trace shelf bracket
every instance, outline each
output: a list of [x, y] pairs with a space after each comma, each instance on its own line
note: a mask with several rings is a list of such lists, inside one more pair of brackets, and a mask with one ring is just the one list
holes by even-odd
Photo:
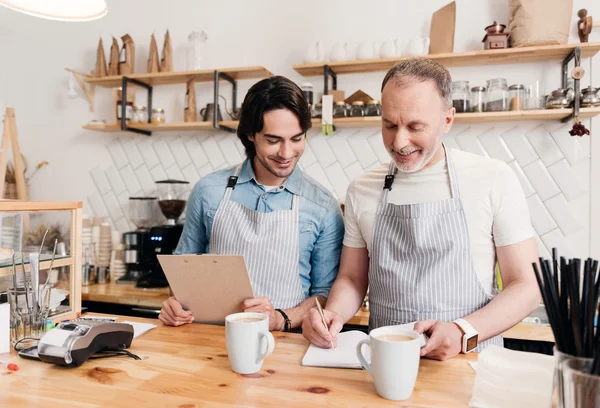
[[323, 95], [328, 95], [329, 87], [329, 77], [331, 77], [332, 81], [332, 90], [337, 90], [337, 76], [335, 72], [333, 71], [329, 65], [324, 65], [324, 90]]
[[83, 78], [89, 78], [93, 75], [86, 74], [80, 71], [73, 69], [69, 68], [65, 68], [65, 70], [73, 74], [73, 75], [84, 94], [89, 103], [89, 108], [90, 112], [94, 112], [94, 107], [95, 85], [93, 84], [87, 84]]
[[[562, 89], [567, 89], [568, 77], [568, 65], [571, 60], [574, 60], [574, 68], [580, 67], [581, 63], [581, 48], [578, 46], [573, 49], [573, 51], [562, 61]], [[580, 79], [574, 78], [574, 93], [573, 112], [569, 115], [561, 120], [562, 123], [566, 123], [579, 116], [580, 104]]]
[[122, 80], [121, 119], [121, 130], [145, 135], [150, 136], [152, 132], [144, 130], [139, 129], [131, 128], [127, 126], [126, 114], [127, 104], [127, 91], [128, 83], [139, 86], [148, 90], [147, 107], [149, 114], [148, 124], [152, 122], [152, 91], [153, 87], [147, 84], [140, 81], [123, 76]]
[[219, 124], [219, 118], [218, 118], [220, 110], [219, 107], [219, 81], [222, 79], [232, 84], [232, 111], [236, 113], [237, 93], [237, 81], [230, 76], [215, 69], [214, 74], [214, 94], [213, 127], [216, 129], [226, 131], [232, 133], [236, 133], [236, 129], [225, 126]]

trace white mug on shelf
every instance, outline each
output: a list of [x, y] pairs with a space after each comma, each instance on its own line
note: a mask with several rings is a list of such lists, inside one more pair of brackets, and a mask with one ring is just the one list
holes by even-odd
[[358, 48], [357, 53], [357, 59], [362, 60], [370, 59], [374, 59], [377, 58], [377, 52], [375, 47], [375, 43], [373, 42], [366, 41], [361, 44]]
[[429, 49], [430, 41], [429, 37], [415, 37], [410, 40], [406, 48], [406, 54], [410, 56], [428, 55]]
[[[421, 342], [419, 334], [414, 331], [397, 326], [386, 326], [370, 331], [369, 338], [358, 342], [356, 350], [357, 356], [362, 365], [370, 374], [373, 379], [377, 392], [381, 397], [391, 400], [407, 400], [411, 395], [415, 385], [419, 369]], [[362, 353], [362, 347], [366, 344], [370, 347], [371, 363], [369, 364]]]
[[387, 41], [383, 42], [379, 50], [379, 57], [382, 58], [391, 58], [396, 57], [399, 55], [398, 50], [398, 40], [396, 39], [388, 39]]
[[251, 313], [237, 313], [229, 315], [225, 318], [226, 334], [226, 341], [228, 356], [233, 371], [240, 374], [252, 374], [258, 372], [262, 367], [264, 358], [273, 352], [275, 343], [273, 335], [269, 332], [269, 316], [263, 313]]
[[315, 42], [317, 43], [311, 44], [307, 50], [304, 57], [304, 62], [308, 64], [309, 63], [315, 63], [324, 61], [324, 54], [322, 45], [320, 41]]
[[336, 43], [331, 49], [329, 57], [330, 61], [344, 61], [348, 60], [348, 58], [347, 43]]

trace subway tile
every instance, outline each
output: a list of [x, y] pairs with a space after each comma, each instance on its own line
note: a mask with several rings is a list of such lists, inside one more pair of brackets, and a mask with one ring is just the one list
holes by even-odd
[[124, 183], [119, 172], [118, 172], [116, 168], [112, 166], [106, 170], [106, 176], [109, 182], [113, 192], [117, 195], [127, 190]]
[[546, 201], [545, 204], [551, 214], [558, 225], [563, 235], [568, 235], [572, 234], [584, 226], [579, 219], [579, 218], [571, 209], [563, 194], [560, 194]]
[[93, 212], [93, 215], [97, 217], [105, 217], [109, 214], [107, 209], [100, 195], [96, 194], [87, 197], [89, 203]]
[[169, 149], [170, 147], [171, 152], [175, 158], [177, 165], [182, 168], [186, 166], [191, 163], [191, 159], [186, 150], [186, 148], [180, 139], [176, 138], [168, 143]]
[[347, 177], [350, 182], [354, 181], [356, 178], [364, 173], [364, 169], [360, 166], [360, 164], [357, 160], [356, 162], [349, 166], [344, 169], [345, 172]]
[[119, 170], [124, 167], [128, 164], [128, 160], [123, 149], [121, 145], [118, 141], [114, 141], [108, 145], [108, 149], [110, 153], [114, 163]]
[[558, 227], [550, 232], [543, 235], [541, 238], [548, 251], [551, 252], [553, 248], [556, 248], [560, 256], [564, 256], [566, 258], [572, 258], [576, 256], [573, 250], [567, 242], [564, 236]]
[[526, 199], [529, 207], [531, 222], [535, 230], [538, 235], [542, 235], [551, 231], [557, 227], [556, 223], [541, 200], [538, 195], [534, 195]]
[[367, 139], [369, 143], [379, 162], [389, 162], [391, 159], [389, 154], [384, 145], [381, 132], [375, 134], [368, 137]]
[[202, 178], [212, 173], [213, 171], [213, 169], [209, 162], [207, 164], [198, 169], [198, 172], [201, 178]]
[[573, 165], [588, 158], [582, 146], [578, 137], [570, 136], [568, 132], [573, 125], [567, 125], [551, 132], [551, 135], [563, 154], [571, 165]]
[[201, 145], [207, 156], [212, 167], [216, 169], [219, 166], [226, 163], [225, 159], [215, 140], [211, 137], [206, 139], [201, 142]]
[[149, 170], [145, 165], [144, 165], [135, 170], [135, 173], [143, 191], [147, 195], [151, 194], [152, 192], [156, 190], [156, 187]]
[[129, 163], [133, 169], [136, 169], [144, 163], [144, 160], [138, 149], [134, 139], [131, 139], [122, 143], [123, 149], [128, 159]]
[[208, 159], [200, 144], [196, 138], [192, 138], [185, 141], [184, 144], [188, 154], [196, 167], [199, 168], [208, 163]]
[[313, 178], [318, 182], [324, 187], [330, 191], [334, 191], [327, 177], [319, 163], [316, 163], [304, 170], [307, 174]]
[[350, 146], [358, 160], [361, 166], [365, 169], [374, 164], [378, 164], [379, 160], [373, 151], [365, 135], [361, 132], [360, 132], [348, 137], [348, 142]]
[[587, 191], [581, 186], [581, 180], [579, 180], [566, 159], [562, 159], [548, 168], [550, 173], [566, 198], [569, 202]]
[[528, 139], [536, 151], [536, 152], [546, 167], [547, 167], [559, 161], [564, 157], [558, 146], [550, 135], [543, 126], [539, 126], [526, 134]]
[[184, 180], [189, 182], [191, 187], [193, 187], [197, 182], [200, 178], [200, 176], [196, 168], [193, 164], [191, 164], [183, 169], [182, 168], [183, 177], [184, 175]]
[[460, 149], [460, 147], [456, 141], [456, 140], [453, 134], [447, 134], [443, 136], [442, 140], [444, 144], [445, 144], [447, 148]]
[[[317, 161], [316, 156], [315, 156], [309, 143], [305, 142], [304, 152], [299, 161], [299, 163], [302, 169], [305, 169], [313, 164]], [[313, 137], [309, 135], [308, 137]]]
[[[235, 144], [238, 142], [232, 137], [228, 137], [218, 141], [218, 146], [222, 153], [228, 165], [235, 165], [241, 163], [243, 160], [242, 156], [239, 153]], [[179, 166], [182, 168], [185, 166]]]
[[162, 139], [153, 143], [153, 147], [162, 164], [165, 169], [175, 164], [175, 159], [170, 150], [167, 144], [166, 140]]
[[477, 136], [486, 131], [480, 127], [472, 127], [467, 130], [456, 135], [455, 136], [455, 140], [462, 150], [475, 154], [482, 156], [487, 156], [484, 148]]
[[123, 217], [124, 215], [120, 206], [118, 202], [117, 198], [113, 192], [111, 192], [102, 196], [109, 215], [113, 221], [117, 220]]
[[129, 204], [130, 199], [129, 201], [130, 196], [128, 192], [125, 191], [117, 196], [117, 200], [124, 216], [128, 219], [130, 211]]
[[545, 201], [559, 193], [560, 190], [547, 169], [540, 160], [536, 160], [536, 161], [523, 168], [523, 171], [534, 188], [542, 200]]
[[131, 166], [127, 166], [120, 170], [120, 172], [122, 177], [128, 191], [132, 196], [141, 193], [141, 187], [139, 183]]
[[504, 141], [501, 136], [501, 130], [495, 128], [479, 136], [480, 141], [488, 155], [488, 156], [508, 163], [514, 160], [514, 157], [508, 147]]
[[167, 174], [162, 166], [158, 165], [150, 170], [150, 173], [154, 181], [166, 180], [168, 178]]
[[337, 195], [342, 202], [345, 200], [346, 191], [349, 185], [349, 181], [342, 168], [339, 163], [335, 163], [327, 168], [325, 168], [324, 172]]
[[183, 180], [184, 178], [180, 168], [175, 165], [165, 170], [169, 179]]
[[350, 147], [346, 139], [347, 134], [348, 134], [347, 130], [342, 130], [334, 133], [334, 135], [328, 136], [325, 139], [327, 143], [328, 143], [338, 162], [342, 168], [347, 166], [356, 161], [356, 157], [354, 153]]
[[538, 159], [538, 156], [533, 147], [522, 131], [521, 133], [518, 129], [514, 129], [505, 133], [501, 136], [515, 158], [521, 167], [524, 167]]
[[121, 218], [115, 222], [115, 228], [121, 233], [123, 233], [131, 231], [130, 225], [127, 219], [125, 218]]
[[551, 258], [551, 254], [542, 240], [537, 234], [535, 234], [535, 238], [538, 250], [538, 253], [539, 257], [546, 258]]
[[527, 198], [535, 194], [535, 190], [524, 173], [521, 167], [514, 159], [508, 164], [516, 174], [522, 187], [524, 193]]
[[309, 141], [313, 152], [315, 155], [321, 167], [325, 168], [326, 167], [332, 164], [336, 161], [336, 157], [328, 144], [326, 138], [329, 136], [316, 135], [311, 137]]
[[95, 167], [90, 173], [95, 185], [97, 189], [101, 195], [105, 194], [111, 191], [111, 187], [106, 176], [104, 171], [99, 167]]
[[160, 161], [154, 149], [152, 142], [148, 139], [138, 143], [138, 148], [143, 158], [145, 163], [148, 168], [152, 168], [160, 163]]

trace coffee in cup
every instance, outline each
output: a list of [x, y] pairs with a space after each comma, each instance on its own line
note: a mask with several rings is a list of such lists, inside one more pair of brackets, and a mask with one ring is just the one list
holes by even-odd
[[[356, 349], [357, 356], [362, 365], [372, 376], [377, 392], [381, 397], [391, 400], [407, 400], [411, 395], [415, 385], [419, 368], [421, 343], [418, 333], [398, 326], [386, 326], [370, 331], [369, 338], [359, 342]], [[367, 362], [362, 353], [362, 347], [366, 344], [370, 347], [371, 363]]]
[[240, 374], [252, 374], [260, 371], [265, 357], [272, 353], [274, 349], [274, 337], [269, 331], [269, 319], [268, 315], [261, 313], [247, 313], [246, 312], [228, 315], [225, 320], [226, 332], [226, 340], [228, 356], [233, 371]]

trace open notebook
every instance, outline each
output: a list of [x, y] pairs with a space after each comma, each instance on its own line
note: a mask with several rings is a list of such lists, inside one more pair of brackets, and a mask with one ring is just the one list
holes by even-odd
[[[338, 344], [336, 350], [321, 348], [311, 344], [304, 356], [301, 363], [302, 366], [324, 367], [335, 368], [354, 368], [361, 369], [362, 366], [358, 359], [356, 352], [356, 346], [362, 340], [368, 338], [368, 335], [360, 331], [348, 331], [337, 334]], [[368, 346], [363, 346], [363, 354], [366, 360], [370, 363], [370, 350]], [[413, 330], [415, 322], [411, 322], [403, 325], [398, 326], [409, 330]], [[426, 344], [426, 339], [423, 335], [420, 336], [421, 348]]]

